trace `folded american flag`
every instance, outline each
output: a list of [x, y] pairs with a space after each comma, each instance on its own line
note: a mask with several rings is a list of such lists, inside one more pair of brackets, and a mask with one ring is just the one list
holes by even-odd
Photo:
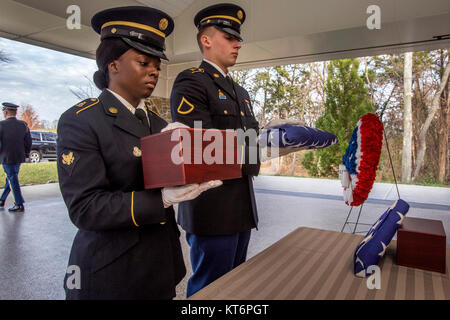
[[261, 145], [269, 147], [290, 148], [288, 149], [294, 148], [299, 150], [308, 149], [321, 149], [336, 144], [338, 141], [337, 137], [333, 134], [329, 132], [317, 129], [302, 125], [282, 125], [267, 129], [263, 129], [259, 137], [260, 146]]

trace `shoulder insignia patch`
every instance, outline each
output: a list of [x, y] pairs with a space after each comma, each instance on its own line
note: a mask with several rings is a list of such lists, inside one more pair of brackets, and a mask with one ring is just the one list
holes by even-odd
[[189, 69], [191, 72], [192, 73], [204, 73], [204, 69], [202, 68], [198, 68], [194, 67]]
[[68, 165], [69, 166], [73, 163], [74, 159], [73, 152], [69, 152], [68, 154], [64, 154], [63, 152], [62, 157], [62, 162], [64, 165]]
[[177, 112], [180, 114], [185, 115], [191, 113], [194, 109], [195, 108], [193, 104], [191, 103], [183, 96], [181, 101], [177, 109]]
[[89, 98], [77, 104], [76, 103], [76, 107], [83, 108], [81, 109], [76, 111], [76, 114], [78, 114], [83, 111], [99, 103], [99, 99], [97, 98]]
[[76, 163], [79, 159], [78, 155], [73, 151], [64, 150], [61, 154], [58, 165], [70, 176], [72, 176], [72, 173]]

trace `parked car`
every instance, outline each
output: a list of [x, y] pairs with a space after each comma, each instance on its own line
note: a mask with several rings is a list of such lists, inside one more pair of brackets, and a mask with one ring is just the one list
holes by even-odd
[[57, 134], [51, 132], [31, 130], [32, 146], [29, 157], [29, 162], [35, 163], [40, 161], [45, 158], [51, 160], [56, 160], [57, 157], [56, 152], [56, 140]]

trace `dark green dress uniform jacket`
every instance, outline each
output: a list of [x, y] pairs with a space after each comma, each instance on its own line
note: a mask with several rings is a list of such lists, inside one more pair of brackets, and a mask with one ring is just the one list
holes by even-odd
[[[203, 60], [199, 68], [191, 68], [180, 73], [174, 83], [171, 96], [171, 112], [173, 120], [194, 127], [194, 121], [202, 120], [202, 128], [256, 130], [258, 133], [258, 123], [253, 113], [248, 92], [238, 84], [234, 83], [234, 87], [211, 65]], [[178, 223], [188, 232], [198, 235], [227, 235], [249, 230], [257, 226], [258, 218], [253, 188], [252, 176], [258, 175], [260, 164], [243, 165], [243, 177], [239, 179], [224, 180], [222, 186], [203, 192], [200, 196], [193, 200], [180, 203], [178, 213]]]
[[[144, 190], [140, 149], [140, 138], [149, 134], [147, 128], [122, 104], [106, 89], [97, 99], [88, 99], [67, 110], [61, 117], [58, 124], [58, 137], [57, 144], [59, 181], [62, 195], [67, 206], [70, 218], [79, 230], [75, 236], [68, 264], [79, 266], [81, 273], [81, 289], [68, 289], [67, 282], [72, 274], [67, 273], [64, 283], [67, 299], [169, 299], [175, 296], [175, 287], [185, 275], [185, 268], [179, 241], [179, 231], [175, 220], [173, 207], [164, 210], [160, 189]], [[152, 133], [159, 132], [167, 123], [153, 113], [149, 112]]]

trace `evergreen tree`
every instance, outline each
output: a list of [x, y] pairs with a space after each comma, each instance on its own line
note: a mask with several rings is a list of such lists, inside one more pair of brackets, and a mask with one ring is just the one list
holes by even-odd
[[315, 151], [310, 155], [305, 156], [303, 163], [304, 167], [308, 170], [311, 175], [316, 176], [336, 177], [338, 172], [338, 168], [347, 147], [353, 131], [360, 117], [369, 112], [373, 112], [373, 107], [370, 102], [367, 90], [365, 87], [363, 77], [359, 75], [359, 61], [356, 59], [333, 60], [328, 67], [328, 75], [326, 87], [326, 94], [325, 113], [316, 121], [316, 128], [328, 131], [334, 134], [338, 137], [338, 143], [330, 147]]

